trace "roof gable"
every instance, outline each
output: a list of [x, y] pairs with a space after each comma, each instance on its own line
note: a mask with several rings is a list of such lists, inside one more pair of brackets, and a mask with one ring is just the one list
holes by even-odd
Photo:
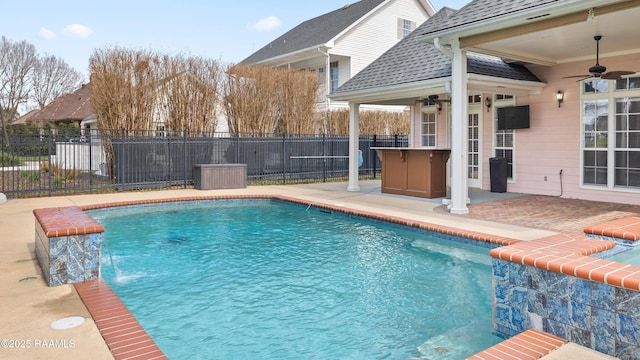
[[[451, 76], [451, 59], [440, 52], [431, 44], [419, 42], [416, 39], [419, 35], [430, 28], [447, 22], [448, 18], [456, 14], [455, 10], [448, 8], [443, 8], [409, 35], [344, 84], [332, 94], [342, 94], [388, 87], [394, 87], [417, 82], [449, 77]], [[468, 60], [467, 69], [468, 73], [516, 80], [540, 82], [540, 80], [522, 65], [507, 63], [500, 58], [469, 52], [467, 56]]]
[[242, 61], [243, 64], [256, 64], [268, 59], [316, 46], [320, 46], [330, 41], [387, 0], [362, 0], [355, 3], [347, 5], [341, 8], [309, 20], [303, 22], [254, 53]]

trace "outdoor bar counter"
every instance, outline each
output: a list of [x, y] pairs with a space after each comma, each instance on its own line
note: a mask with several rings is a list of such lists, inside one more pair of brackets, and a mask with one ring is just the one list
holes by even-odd
[[385, 193], [427, 198], [445, 197], [447, 188], [446, 179], [446, 164], [450, 154], [450, 149], [406, 148], [390, 148], [376, 147], [376, 152], [382, 163], [382, 185], [381, 192]]

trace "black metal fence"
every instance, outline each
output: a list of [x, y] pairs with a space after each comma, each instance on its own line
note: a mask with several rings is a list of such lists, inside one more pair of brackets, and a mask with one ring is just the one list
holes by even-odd
[[[348, 137], [321, 135], [299, 136], [280, 135], [254, 136], [238, 134], [214, 133], [207, 134], [183, 132], [172, 136], [156, 132], [123, 130], [88, 130], [81, 135], [76, 128], [73, 132], [66, 133], [48, 131], [37, 134], [13, 134], [1, 138], [0, 167], [1, 184], [0, 191], [10, 197], [29, 197], [177, 187], [186, 188], [193, 185], [193, 169], [195, 164], [247, 164], [247, 180], [249, 184], [282, 184], [340, 180], [348, 178]], [[406, 136], [386, 136], [366, 135], [360, 137], [359, 149], [362, 153], [362, 162], [359, 172], [361, 176], [376, 177], [380, 170], [380, 163], [372, 147], [405, 147], [409, 144]]]

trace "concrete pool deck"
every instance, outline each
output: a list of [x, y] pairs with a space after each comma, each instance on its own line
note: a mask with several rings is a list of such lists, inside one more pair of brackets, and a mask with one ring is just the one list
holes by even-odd
[[[442, 202], [432, 200], [380, 194], [380, 181], [361, 181], [361, 192], [346, 192], [346, 183], [325, 183], [319, 184], [251, 187], [244, 189], [200, 191], [196, 189], [67, 196], [45, 198], [10, 200], [0, 206], [0, 308], [3, 312], [0, 327], [0, 358], [25, 359], [48, 359], [52, 358], [81, 359], [114, 359], [89, 313], [72, 284], [49, 288], [45, 283], [34, 253], [34, 209], [51, 207], [82, 206], [119, 202], [154, 200], [160, 199], [225, 195], [276, 195], [296, 198], [310, 204], [324, 204], [348, 208], [360, 211], [430, 223], [437, 225], [527, 241], [556, 234], [552, 231], [492, 222], [465, 216], [452, 215], [438, 210]], [[567, 344], [543, 358], [554, 359], [608, 359], [612, 358], [574, 344]], [[50, 325], [53, 321], [70, 316], [80, 316], [87, 319], [81, 326], [65, 330], [53, 330]], [[480, 201], [481, 194], [471, 199]]]

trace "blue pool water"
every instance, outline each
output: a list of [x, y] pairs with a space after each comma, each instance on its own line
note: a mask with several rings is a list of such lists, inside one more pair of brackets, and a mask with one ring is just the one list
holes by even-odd
[[617, 245], [616, 248], [620, 247], [624, 251], [621, 251], [615, 255], [611, 256], [609, 259], [614, 261], [621, 262], [628, 264], [640, 266], [640, 247], [632, 247], [624, 245]]
[[176, 203], [98, 210], [90, 214], [107, 228], [103, 236], [103, 277], [170, 359], [227, 359], [244, 358], [267, 359], [409, 359], [460, 359], [497, 344], [501, 339], [491, 333], [491, 262], [487, 248], [436, 238], [420, 232], [289, 203], [269, 200], [233, 200]]

